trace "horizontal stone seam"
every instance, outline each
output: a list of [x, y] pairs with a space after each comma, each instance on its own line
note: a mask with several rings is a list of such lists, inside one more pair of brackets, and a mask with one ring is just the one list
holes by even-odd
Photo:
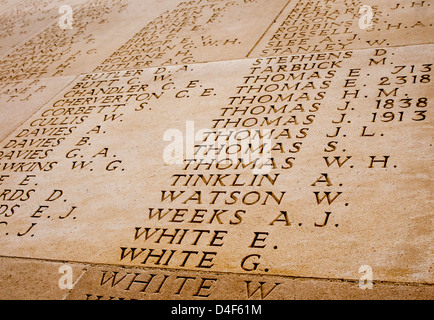
[[[327, 282], [348, 283], [358, 283], [359, 279], [330, 278], [299, 276], [282, 275], [274, 274], [243, 273], [238, 272], [220, 271], [195, 270], [191, 269], [170, 268], [154, 267], [130, 266], [119, 264], [104, 263], [80, 261], [37, 258], [30, 257], [8, 256], [0, 255], [0, 258], [37, 261], [42, 262], [72, 264], [82, 265], [90, 267], [110, 267], [108, 268], [116, 267], [129, 270], [136, 269], [147, 271], [159, 270], [169, 272], [174, 272], [179, 271], [184, 272], [209, 273], [219, 275], [253, 276], [258, 277], [284, 278], [296, 280], [314, 280]], [[404, 286], [419, 287], [434, 287], [434, 283], [389, 281], [385, 280], [373, 280], [373, 284]], [[84, 272], [89, 270], [85, 268]]]

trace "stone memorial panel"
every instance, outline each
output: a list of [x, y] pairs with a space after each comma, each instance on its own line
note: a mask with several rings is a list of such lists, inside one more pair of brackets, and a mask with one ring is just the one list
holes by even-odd
[[[0, 39], [0, 263], [6, 271], [1, 278], [0, 299], [29, 298], [106, 300], [125, 299], [427, 299], [433, 298], [432, 220], [433, 160], [432, 80], [433, 72], [431, 9], [430, 1], [398, 2], [247, 0], [144, 1], [126, 0], [77, 1], [69, 2], [75, 14], [72, 30], [59, 28], [57, 9], [63, 1], [10, 24], [11, 33]], [[38, 1], [0, 1], [0, 19], [7, 19], [9, 12], [31, 11]], [[47, 290], [24, 288], [31, 279]], [[16, 281], [18, 290], [13, 294], [3, 288], [13, 288]], [[64, 287], [62, 278], [73, 283]]]

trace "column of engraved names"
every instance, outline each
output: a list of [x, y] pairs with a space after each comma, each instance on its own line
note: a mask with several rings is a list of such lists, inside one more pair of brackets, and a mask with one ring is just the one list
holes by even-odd
[[[142, 68], [154, 66], [165, 66], [226, 59], [230, 57], [240, 58], [245, 54], [238, 54], [248, 47], [253, 40], [249, 40], [252, 27], [249, 19], [254, 12], [251, 7], [259, 9], [257, 2], [249, 1], [210, 1], [196, 0], [194, 1], [183, 1], [178, 4], [175, 9], [165, 12], [149, 23], [139, 32], [105, 60], [94, 70], [94, 72]], [[232, 29], [227, 27], [233, 25], [233, 15], [243, 13], [240, 17], [238, 23], [239, 34], [234, 34]], [[278, 1], [275, 5], [278, 9], [278, 4], [283, 1]]]
[[[40, 225], [50, 225], [55, 229], [61, 223], [75, 220], [79, 217], [80, 205], [76, 203], [84, 196], [80, 194], [80, 183], [75, 187], [65, 184], [65, 180], [81, 179], [90, 175], [103, 179], [122, 174], [125, 169], [121, 155], [121, 151], [117, 152], [114, 141], [108, 142], [109, 133], [122, 123], [129, 114], [142, 111], [148, 103], [160, 98], [165, 92], [159, 87], [153, 87], [140, 80], [144, 70], [84, 75], [73, 83], [1, 143], [0, 156], [0, 214], [1, 236], [33, 237]], [[67, 197], [66, 189], [75, 194]]]
[[[57, 1], [35, 0], [17, 0], [14, 5], [10, 6], [7, 10], [0, 12], [0, 54], [4, 54], [12, 48], [30, 36], [34, 32], [44, 28], [58, 18], [58, 11], [56, 10], [60, 5]], [[77, 1], [73, 0], [68, 4], [74, 6]]]
[[432, 27], [428, 12], [433, 9], [427, 1], [410, 1], [404, 4], [399, 1], [393, 1], [382, 3], [367, 1], [363, 2], [348, 0], [328, 0], [324, 1], [297, 1], [281, 14], [279, 18], [250, 56], [261, 56], [344, 50], [360, 48], [380, 47], [421, 43], [427, 42], [425, 35]]
[[109, 22], [106, 18], [114, 12], [121, 13], [126, 7], [122, 1], [115, 1], [100, 0], [74, 7], [74, 27], [70, 30], [60, 28], [58, 24], [58, 17], [53, 17], [47, 27], [19, 46], [0, 59], [0, 79], [3, 81], [15, 81], [40, 78], [41, 77], [50, 77], [61, 76], [71, 71], [81, 56], [85, 54], [88, 58], [97, 51], [94, 47], [95, 39], [95, 34], [90, 30], [89, 25], [104, 24]]
[[[321, 226], [305, 217], [305, 211], [294, 212], [291, 194], [304, 191], [297, 181], [297, 163], [302, 164], [298, 156], [306, 144], [309, 131], [328, 108], [327, 97], [331, 98], [330, 92], [336, 75], [340, 73], [343, 65], [352, 57], [352, 51], [330, 53], [298, 55], [257, 59], [252, 65], [250, 74], [244, 77], [244, 82], [237, 87], [236, 95], [231, 97], [229, 105], [222, 108], [221, 117], [213, 120], [213, 128], [222, 129], [251, 130], [252, 136], [267, 137], [267, 141], [261, 145], [256, 144], [249, 152], [257, 151], [261, 147], [260, 153], [268, 146], [271, 155], [263, 165], [268, 165], [270, 170], [274, 175], [265, 174], [255, 187], [261, 187], [264, 176], [269, 182], [281, 190], [279, 197], [271, 191], [265, 191], [276, 203], [253, 201], [254, 205], [259, 204], [263, 207], [256, 210], [262, 213], [254, 217], [258, 222], [253, 229], [249, 249], [255, 251], [242, 258], [240, 266], [244, 271], [274, 272], [279, 269], [269, 252], [276, 249], [278, 255], [286, 255], [288, 247], [271, 242], [267, 238], [280, 242], [278, 234], [284, 230], [299, 228], [304, 231]], [[257, 164], [255, 160], [242, 166], [254, 169]], [[247, 203], [242, 199], [243, 204], [249, 206], [253, 203]], [[263, 255], [268, 258], [264, 263]], [[235, 169], [240, 170], [238, 165]]]
[[[258, 262], [262, 256], [261, 249], [272, 247], [278, 254], [278, 246], [266, 242], [268, 236], [277, 228], [295, 226], [286, 207], [285, 196], [298, 186], [287, 184], [296, 163], [297, 157], [319, 111], [324, 108], [323, 101], [333, 80], [345, 61], [351, 58], [352, 52], [329, 53], [255, 59], [235, 90], [234, 95], [228, 97], [228, 104], [221, 108], [219, 116], [212, 120], [208, 129], [203, 129], [200, 136], [201, 140], [194, 145], [194, 152], [184, 159], [181, 172], [173, 174], [166, 189], [161, 191], [161, 206], [149, 208], [145, 215], [148, 223], [134, 229], [134, 245], [121, 247], [120, 261], [124, 263], [154, 267], [160, 266], [193, 269], [214, 270], [219, 268], [219, 253], [237, 248], [235, 256], [242, 255], [233, 267], [238, 270], [270, 272], [271, 268]], [[226, 239], [240, 238], [250, 241], [247, 247], [238, 247], [236, 243], [227, 243]], [[299, 227], [317, 227], [315, 220], [295, 225]]]

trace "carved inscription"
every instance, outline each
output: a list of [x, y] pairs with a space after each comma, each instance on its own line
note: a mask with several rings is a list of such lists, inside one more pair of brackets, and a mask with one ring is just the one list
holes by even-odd
[[433, 281], [429, 231], [432, 172], [432, 105], [433, 47], [429, 40], [431, 4], [427, 1], [383, 1], [379, 3], [342, 0], [311, 1], [219, 0], [167, 1], [104, 0], [71, 2], [75, 22], [70, 29], [59, 28], [57, 2], [0, 0], [0, 81], [0, 256], [21, 259], [74, 263], [81, 272], [75, 287], [66, 292], [64, 298], [93, 300], [136, 299], [278, 299], [308, 297], [327, 298], [314, 290], [332, 285], [344, 297], [379, 298], [371, 293], [362, 294], [358, 284], [360, 266], [367, 266], [373, 272], [380, 297], [391, 297], [401, 282], [406, 284], [403, 293], [426, 297]]

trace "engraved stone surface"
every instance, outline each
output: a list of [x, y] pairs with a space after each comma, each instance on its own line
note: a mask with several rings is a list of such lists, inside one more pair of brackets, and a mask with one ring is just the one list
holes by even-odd
[[[9, 32], [0, 38], [0, 264], [6, 271], [1, 277], [0, 299], [271, 299], [429, 299], [433, 298], [432, 219], [433, 164], [431, 107], [432, 99], [432, 7], [428, 0], [403, 4], [398, 1], [318, 1], [212, 0], [179, 1], [139, 0], [58, 1], [42, 6], [36, 1], [0, 1], [0, 16]], [[61, 29], [59, 7], [68, 4], [73, 12], [72, 29]], [[26, 291], [33, 281], [42, 285]]]
[[26, 120], [36, 111], [44, 105], [52, 96], [52, 92], [56, 92], [60, 90], [76, 77], [70, 76], [68, 77], [44, 78], [40, 79], [16, 81], [12, 82], [2, 82], [0, 86], [0, 109], [2, 122], [2, 126], [0, 128], [0, 139], [5, 138], [9, 133], [15, 129], [17, 125], [22, 123]]
[[[62, 262], [54, 262], [43, 260], [33, 260], [5, 257], [1, 257], [0, 261], [2, 268], [2, 273], [0, 277], [1, 286], [0, 287], [0, 295], [3, 300], [55, 300], [65, 299], [68, 294], [68, 290], [65, 290], [59, 287], [59, 279], [61, 275], [58, 270], [64, 265]], [[76, 276], [75, 282], [79, 280], [86, 270], [86, 266], [84, 265], [69, 263], [71, 270]], [[59, 275], [54, 278], [53, 275]]]
[[[432, 18], [433, 10], [430, 3], [391, 1], [366, 1], [362, 2], [343, 0], [329, 1], [290, 1], [285, 9], [273, 23], [268, 31], [263, 37], [260, 43], [250, 55], [255, 56], [282, 55], [366, 48], [375, 47], [404, 46], [406, 45], [432, 43], [432, 37], [427, 37], [427, 34], [432, 33]], [[363, 18], [372, 12], [372, 25]], [[367, 5], [371, 9], [361, 9]]]

